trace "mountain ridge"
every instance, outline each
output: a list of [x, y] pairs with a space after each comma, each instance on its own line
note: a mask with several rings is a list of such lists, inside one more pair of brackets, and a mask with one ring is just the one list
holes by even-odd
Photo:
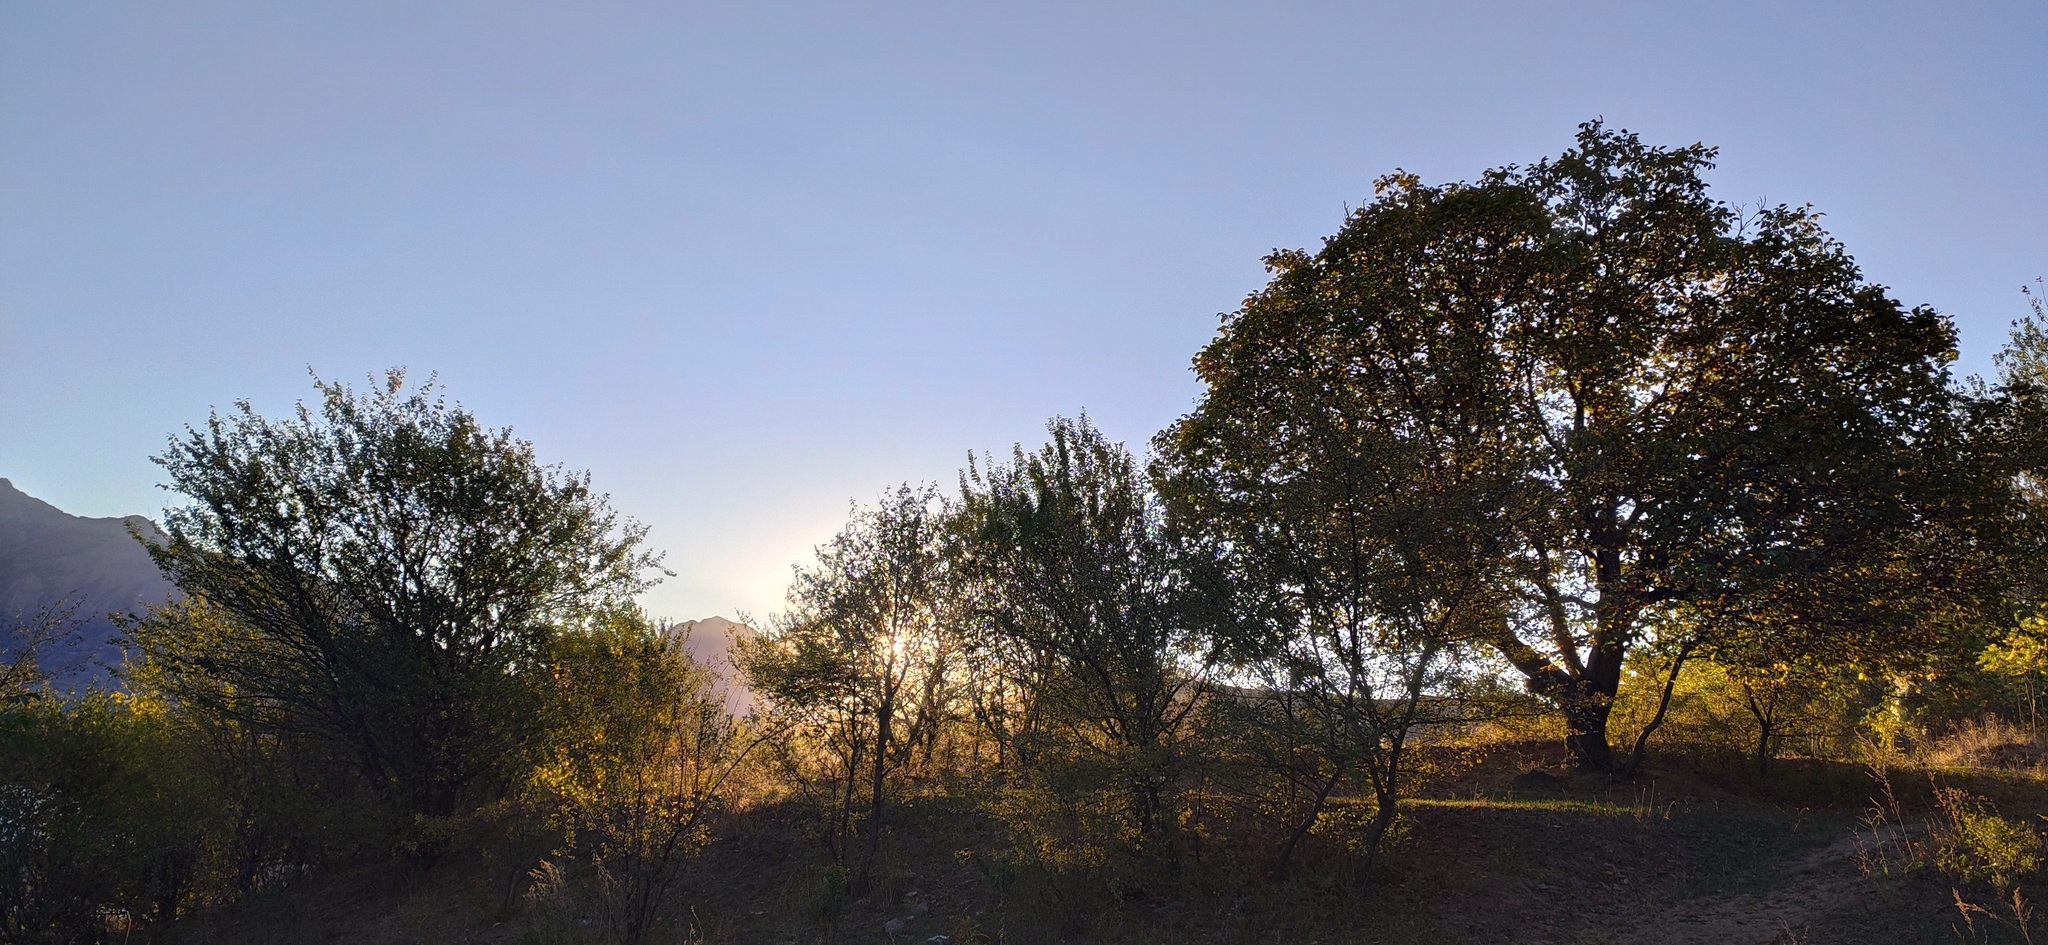
[[81, 685], [104, 678], [120, 662], [119, 631], [111, 614], [132, 613], [169, 601], [176, 591], [156, 567], [139, 539], [162, 540], [165, 536], [153, 521], [141, 515], [100, 518], [73, 515], [19, 490], [10, 480], [0, 477], [0, 648], [11, 654], [21, 643], [17, 625], [53, 608], [71, 608], [77, 623], [77, 644], [41, 656], [42, 667], [60, 688]]

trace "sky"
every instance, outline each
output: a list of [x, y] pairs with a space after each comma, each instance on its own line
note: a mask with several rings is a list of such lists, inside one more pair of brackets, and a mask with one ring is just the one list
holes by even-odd
[[968, 454], [1037, 443], [1048, 416], [1082, 413], [1135, 447], [1190, 408], [1200, 392], [1189, 359], [1265, 275], [1260, 259], [1275, 248], [1315, 247], [1397, 167], [1439, 183], [1556, 154], [1595, 116], [1659, 145], [1718, 144], [1714, 195], [1734, 203], [1812, 204], [1876, 283], [1956, 320], [1963, 372], [1986, 372], [2033, 279], [2048, 275], [2048, 3], [2003, 3], [775, 3], [259, 3], [0, 0], [0, 478], [77, 515], [157, 514], [177, 501], [150, 460], [176, 431], [242, 399], [272, 415], [311, 395], [311, 376], [359, 383], [395, 365], [438, 382], [489, 426], [511, 426], [546, 461], [589, 472], [615, 509], [644, 523], [674, 574], [644, 599], [651, 614], [678, 619], [774, 613], [793, 566], [893, 483], [954, 484]]

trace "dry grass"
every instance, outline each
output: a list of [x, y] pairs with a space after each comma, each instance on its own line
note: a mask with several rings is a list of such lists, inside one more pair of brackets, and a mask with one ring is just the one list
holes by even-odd
[[1931, 767], [1958, 769], [1976, 769], [2009, 772], [2039, 780], [2047, 779], [2048, 747], [2044, 747], [2038, 735], [2025, 727], [2012, 725], [1992, 716], [1982, 720], [1964, 723], [1941, 737], [1933, 740], [1919, 750], [1918, 760]]

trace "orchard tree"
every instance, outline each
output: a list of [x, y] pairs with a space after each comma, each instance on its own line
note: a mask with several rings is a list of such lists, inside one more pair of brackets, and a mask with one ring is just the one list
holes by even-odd
[[[1911, 549], [1942, 514], [1943, 479], [1966, 446], [1963, 399], [1948, 378], [1956, 338], [1947, 320], [1927, 309], [1905, 309], [1867, 281], [1809, 210], [1781, 206], [1743, 214], [1706, 194], [1713, 148], [1655, 148], [1593, 122], [1581, 127], [1576, 146], [1555, 159], [1488, 172], [1475, 182], [1433, 186], [1401, 173], [1379, 181], [1378, 195], [1317, 252], [1278, 252], [1267, 260], [1274, 279], [1233, 314], [1195, 363], [1210, 392], [1185, 424], [1191, 428], [1265, 425], [1292, 436], [1294, 418], [1259, 419], [1263, 405], [1301, 399], [1299, 389], [1443, 380], [1466, 436], [1487, 441], [1468, 451], [1448, 437], [1428, 464], [1464, 469], [1453, 508], [1502, 501], [1502, 571], [1485, 624], [1464, 627], [1470, 641], [1493, 649], [1565, 716], [1571, 757], [1585, 769], [1614, 764], [1606, 726], [1627, 654], [1653, 631], [1698, 613], [1750, 609], [1749, 593], [1770, 594], [1809, 573], [1853, 574], [1836, 562], [1863, 542]], [[1404, 435], [1438, 421], [1433, 403], [1364, 398], [1348, 420]], [[1921, 576], [1897, 568], [1859, 576], [1842, 608]], [[1263, 475], [1283, 480], [1299, 468], [1279, 450]], [[1405, 472], [1370, 469], [1361, 481], [1401, 482]]]
[[280, 420], [259, 416], [246, 402], [175, 439], [156, 461], [189, 504], [166, 511], [169, 540], [149, 551], [178, 589], [235, 625], [231, 646], [185, 646], [170, 621], [146, 637], [146, 661], [191, 692], [232, 692], [254, 722], [279, 735], [330, 745], [346, 754], [374, 792], [401, 813], [447, 817], [471, 796], [504, 788], [536, 728], [536, 696], [524, 672], [538, 668], [549, 639], [644, 590], [659, 559], [639, 549], [643, 529], [619, 521], [585, 476], [540, 464], [529, 443], [490, 429], [425, 385], [408, 391], [403, 371], [393, 370], [367, 395], [341, 384], [316, 382], [320, 401]]

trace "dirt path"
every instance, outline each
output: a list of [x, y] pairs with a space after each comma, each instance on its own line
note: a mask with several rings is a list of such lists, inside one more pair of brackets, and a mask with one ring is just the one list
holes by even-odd
[[1769, 893], [1703, 897], [1681, 903], [1645, 919], [1612, 940], [1619, 945], [1772, 945], [1800, 942], [1810, 925], [1868, 891], [1857, 861], [1858, 852], [1872, 843], [1873, 836], [1866, 830], [1851, 833], [1780, 868], [1783, 884]]

